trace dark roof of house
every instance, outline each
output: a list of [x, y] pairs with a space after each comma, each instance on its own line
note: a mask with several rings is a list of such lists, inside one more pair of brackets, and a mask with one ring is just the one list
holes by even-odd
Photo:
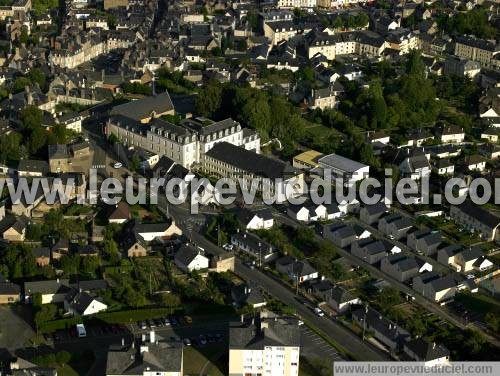
[[245, 232], [241, 232], [232, 235], [231, 237], [244, 244], [251, 250], [257, 252], [261, 250], [264, 256], [266, 254], [272, 254], [277, 250], [273, 246], [264, 240], [260, 238], [256, 235], [251, 233]]
[[475, 260], [484, 256], [484, 253], [479, 248], [475, 247], [476, 248], [471, 248], [467, 249], [460, 253], [460, 257], [465, 261], [470, 261]]
[[213, 148], [206, 153], [206, 156], [213, 158], [233, 166], [242, 170], [247, 171], [259, 176], [272, 179], [279, 178], [289, 178], [296, 175], [300, 172], [289, 164], [275, 159], [273, 159], [231, 144], [226, 142], [221, 142], [216, 144]]
[[200, 252], [198, 250], [191, 246], [183, 244], [180, 248], [176, 253], [175, 256], [175, 260], [182, 264], [183, 265], [187, 266], [198, 256]]
[[367, 213], [370, 215], [375, 215], [387, 212], [388, 210], [387, 206], [382, 202], [378, 202], [378, 203], [372, 205], [368, 205], [363, 208], [367, 211]]
[[19, 294], [20, 292], [20, 286], [16, 284], [9, 282], [0, 282], [0, 295], [10, 295]]
[[35, 258], [43, 257], [50, 258], [50, 249], [47, 247], [39, 247], [41, 248], [36, 248], [32, 250], [33, 254]]
[[129, 219], [130, 217], [130, 213], [129, 206], [126, 202], [122, 200], [117, 205], [113, 206], [108, 206], [108, 219], [111, 220]]
[[109, 286], [107, 281], [103, 279], [99, 279], [95, 280], [89, 280], [79, 281], [70, 285], [73, 289], [80, 290], [84, 292], [89, 292], [93, 291], [104, 290], [108, 288]]
[[383, 317], [379, 312], [375, 310], [370, 307], [369, 306], [366, 313], [364, 307], [356, 310], [351, 314], [359, 321], [364, 321], [366, 316], [366, 324], [369, 326], [370, 330], [373, 330], [379, 333], [385, 337], [397, 343], [402, 343], [411, 336], [407, 331], [401, 328], [391, 321]]
[[267, 327], [262, 327], [258, 319], [255, 324], [236, 322], [230, 323], [229, 334], [229, 349], [264, 349], [265, 346], [300, 346], [300, 330], [298, 325], [287, 322], [283, 320], [270, 321], [266, 321]]
[[383, 242], [379, 240], [376, 240], [372, 238], [367, 238], [358, 241], [359, 248], [367, 251], [369, 255], [373, 255], [381, 253], [386, 252], [386, 248]]
[[341, 303], [345, 303], [351, 301], [355, 299], [355, 297], [350, 294], [346, 289], [337, 286], [337, 287], [332, 288], [331, 293], [331, 298], [336, 302], [340, 304]]
[[457, 206], [461, 211], [477, 220], [490, 228], [496, 228], [500, 223], [500, 217], [497, 216], [477, 205], [466, 199], [463, 203]]
[[18, 171], [25, 172], [23, 171], [41, 173], [44, 175], [47, 174], [49, 170], [49, 166], [47, 162], [42, 160], [37, 160], [23, 159], [19, 161], [18, 167]]
[[24, 287], [25, 294], [30, 295], [35, 293], [48, 294], [57, 294], [68, 293], [70, 290], [69, 283], [69, 279], [61, 279], [59, 280], [49, 280], [45, 281], [25, 282]]
[[78, 253], [80, 255], [94, 255], [98, 253], [98, 250], [96, 246], [91, 244], [87, 244], [89, 245], [77, 245], [76, 248], [76, 253]]
[[74, 295], [70, 292], [67, 297], [69, 301], [71, 308], [80, 315], [82, 315], [90, 304], [94, 301], [94, 297], [85, 292], [76, 292]]
[[168, 222], [156, 223], [152, 223], [150, 224], [146, 223], [142, 224], [137, 222], [135, 222], [134, 229], [135, 232], [140, 234], [141, 233], [145, 233], [162, 232], [166, 231], [172, 224], [172, 223], [173, 222], [169, 221]]
[[111, 114], [114, 115], [121, 115], [139, 121], [150, 116], [152, 112], [158, 113], [162, 113], [173, 110], [174, 108], [172, 101], [168, 92], [164, 92], [155, 96], [147, 97], [126, 103], [113, 107]]
[[449, 356], [450, 354], [449, 350], [442, 345], [434, 343], [429, 342], [422, 338], [417, 338], [409, 341], [404, 345], [419, 357], [418, 358], [425, 361], [429, 361]]

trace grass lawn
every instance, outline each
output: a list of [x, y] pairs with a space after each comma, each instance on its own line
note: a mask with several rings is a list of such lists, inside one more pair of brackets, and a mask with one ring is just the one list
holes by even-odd
[[327, 127], [323, 125], [314, 123], [308, 123], [307, 128], [306, 126], [306, 131], [311, 137], [316, 138], [316, 137], [321, 138], [327, 137], [331, 135], [336, 135], [339, 139], [343, 137], [343, 134], [335, 129]]
[[227, 365], [226, 362], [226, 358], [227, 344], [218, 344], [201, 347], [202, 348], [190, 347], [184, 347], [184, 374], [189, 375], [199, 375], [204, 368], [204, 374], [211, 376], [223, 376], [226, 372]]
[[483, 314], [490, 312], [500, 315], [500, 302], [494, 298], [481, 293], [471, 294], [467, 294], [465, 293], [457, 295], [456, 300], [460, 302], [467, 308], [475, 312]]

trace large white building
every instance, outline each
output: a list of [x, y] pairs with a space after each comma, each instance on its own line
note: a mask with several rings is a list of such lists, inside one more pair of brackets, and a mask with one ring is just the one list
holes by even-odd
[[260, 153], [260, 138], [257, 133], [249, 129], [242, 128], [240, 124], [230, 118], [217, 122], [201, 118], [185, 120], [178, 125], [156, 118], [145, 124], [133, 119], [120, 115], [114, 115], [109, 118], [107, 129], [108, 133], [114, 134], [125, 145], [144, 149], [160, 156], [164, 155], [187, 168], [201, 161], [202, 157], [218, 143], [225, 142]]
[[296, 323], [284, 319], [263, 317], [251, 322], [242, 322], [230, 323], [229, 334], [229, 376], [264, 375], [297, 376], [299, 372], [300, 342], [300, 329]]

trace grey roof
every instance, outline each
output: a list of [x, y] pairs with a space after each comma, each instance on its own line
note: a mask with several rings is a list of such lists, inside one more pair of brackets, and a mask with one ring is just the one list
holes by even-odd
[[47, 162], [42, 160], [37, 160], [23, 159], [19, 161], [18, 167], [18, 171], [22, 171], [22, 172], [26, 171], [31, 172], [42, 173], [43, 175], [47, 174], [49, 170], [49, 166]]
[[166, 92], [161, 94], [133, 101], [113, 107], [111, 114], [114, 115], [118, 114], [136, 120], [140, 120], [150, 116], [152, 112], [161, 113], [173, 110], [174, 108], [172, 101], [168, 92]]
[[249, 172], [259, 176], [272, 179], [279, 178], [288, 178], [295, 176], [299, 173], [297, 169], [293, 168], [290, 164], [274, 159], [265, 156], [225, 142], [221, 142], [216, 144], [213, 148], [206, 153], [207, 156], [231, 165], [241, 170]]
[[60, 159], [67, 158], [69, 157], [69, 153], [68, 148], [66, 144], [51, 144], [53, 145], [48, 145], [48, 155], [49, 159]]
[[44, 257], [50, 258], [50, 249], [47, 247], [39, 247], [41, 248], [36, 248], [32, 250], [32, 252], [35, 258]]
[[405, 342], [411, 335], [405, 330], [401, 328], [391, 321], [383, 317], [379, 312], [375, 310], [368, 306], [368, 310], [366, 313], [364, 307], [354, 311], [352, 314], [358, 321], [362, 321], [366, 318], [366, 323], [369, 328], [381, 334], [385, 337], [397, 343], [401, 344]]
[[475, 260], [484, 256], [484, 253], [479, 248], [475, 247], [476, 248], [471, 248], [467, 249], [460, 253], [460, 257], [466, 261], [470, 261]]
[[80, 315], [83, 315], [84, 312], [90, 304], [94, 301], [94, 297], [85, 292], [79, 292], [75, 291], [75, 294], [69, 293], [66, 299], [68, 300], [72, 309]]
[[462, 246], [458, 244], [452, 244], [438, 250], [438, 252], [443, 252], [449, 257], [453, 256], [458, 253], [463, 249], [463, 246]]
[[136, 221], [134, 225], [134, 231], [137, 233], [145, 233], [162, 232], [166, 231], [172, 224], [171, 220], [170, 222], [154, 223], [149, 224], [147, 223], [141, 224]]
[[152, 372], [178, 372], [182, 369], [183, 351], [182, 346], [161, 342], [156, 343], [148, 343], [143, 345], [147, 347], [147, 351], [140, 353], [140, 346], [133, 347], [119, 348], [115, 350], [108, 351], [106, 367], [106, 374], [117, 375], [142, 375], [145, 371]]
[[267, 327], [262, 327], [260, 320], [256, 320], [256, 324], [236, 322], [230, 323], [229, 332], [229, 349], [247, 349], [262, 350], [266, 346], [292, 346], [296, 347], [300, 346], [300, 330], [298, 325], [280, 319], [276, 320], [266, 321]]
[[49, 280], [45, 281], [25, 282], [24, 285], [24, 290], [26, 295], [31, 295], [36, 293], [45, 294], [57, 294], [68, 293], [70, 290], [69, 283], [69, 279], [61, 279], [59, 280]]
[[466, 199], [463, 203], [457, 206], [461, 211], [475, 219], [490, 228], [496, 228], [500, 223], [500, 217], [497, 216], [477, 205]]
[[422, 338], [417, 338], [409, 341], [404, 345], [409, 349], [421, 359], [425, 361], [430, 361], [451, 355], [448, 349], [442, 345], [434, 343], [429, 342]]
[[193, 261], [196, 256], [198, 256], [199, 252], [198, 250], [191, 246], [183, 244], [181, 247], [176, 253], [174, 257], [176, 261], [182, 264], [183, 265], [187, 266]]
[[20, 292], [20, 286], [16, 284], [9, 282], [0, 282], [0, 295], [10, 295], [19, 294]]
[[375, 240], [372, 238], [366, 238], [368, 239], [363, 239], [358, 241], [358, 246], [359, 244], [360, 249], [366, 250], [368, 254], [373, 255], [381, 253], [386, 252], [386, 248], [383, 242], [379, 240]]
[[387, 212], [388, 210], [387, 206], [382, 202], [378, 202], [378, 203], [372, 205], [368, 205], [364, 207], [368, 214], [371, 215], [381, 214]]
[[347, 172], [354, 172], [366, 167], [368, 166], [361, 163], [344, 157], [336, 154], [329, 154], [319, 159], [318, 162], [337, 169]]
[[344, 303], [351, 301], [355, 299], [355, 297], [350, 294], [346, 289], [336, 286], [338, 287], [334, 287], [331, 291], [331, 298], [336, 302], [339, 304]]

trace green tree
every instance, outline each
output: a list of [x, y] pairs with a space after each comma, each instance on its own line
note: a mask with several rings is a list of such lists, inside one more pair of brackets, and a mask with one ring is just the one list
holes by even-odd
[[196, 104], [196, 109], [198, 113], [204, 116], [209, 117], [213, 117], [220, 108], [222, 103], [222, 85], [215, 81], [209, 81], [206, 86], [202, 89], [197, 97]]

